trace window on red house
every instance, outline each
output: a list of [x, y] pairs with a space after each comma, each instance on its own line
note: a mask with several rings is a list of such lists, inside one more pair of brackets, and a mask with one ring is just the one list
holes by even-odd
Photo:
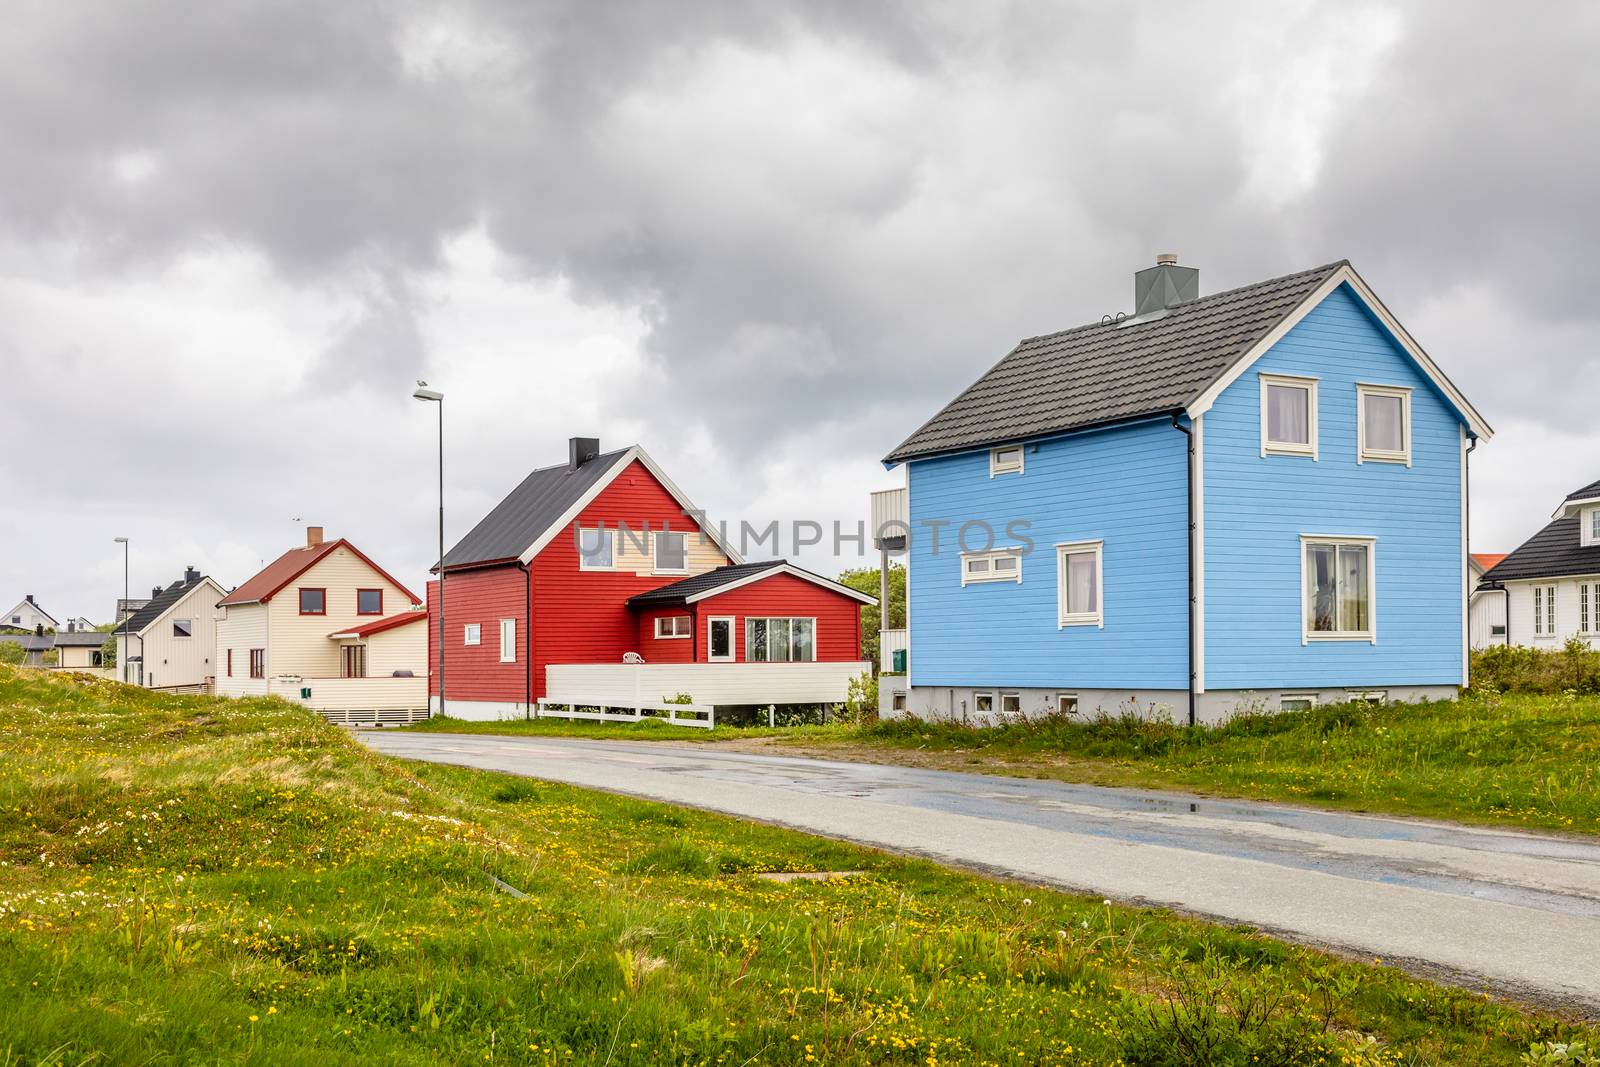
[[692, 621], [689, 615], [682, 616], [664, 616], [655, 618], [655, 637], [659, 639], [680, 638], [687, 638], [691, 636], [692, 628]]

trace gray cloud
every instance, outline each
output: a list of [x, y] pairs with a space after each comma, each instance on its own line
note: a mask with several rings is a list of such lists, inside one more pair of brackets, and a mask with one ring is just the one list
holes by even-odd
[[[338, 477], [347, 521], [378, 529], [426, 515], [426, 494], [409, 482], [427, 462], [427, 442], [387, 444], [393, 471], [341, 479], [328, 462], [370, 433], [416, 423], [402, 391], [412, 377], [457, 364], [429, 338], [449, 242], [478, 227], [511, 259], [500, 269], [533, 284], [559, 277], [581, 304], [638, 309], [647, 363], [591, 397], [557, 399], [544, 392], [570, 353], [540, 350], [467, 427], [473, 448], [497, 458], [458, 473], [464, 512], [509, 484], [582, 417], [659, 444], [696, 429], [720, 452], [749, 459], [725, 469], [727, 501], [766, 493], [775, 464], [808, 459], [872, 473], [874, 461], [1018, 339], [1129, 307], [1131, 274], [1157, 251], [1179, 250], [1211, 290], [1349, 255], [1373, 282], [1500, 428], [1580, 415], [1600, 373], [1590, 267], [1600, 216], [1590, 204], [1600, 86], [1589, 60], [1600, 17], [1585, 3], [1541, 6], [1538, 21], [1498, 4], [1201, 6], [505, 3], [455, 5], [31, 4], [10, 17], [0, 56], [0, 269], [19, 283], [47, 274], [65, 290], [118, 293], [204, 255], [243, 250], [260, 259], [263, 310], [327, 301], [335, 310], [279, 337], [235, 298], [236, 335], [273, 368], [244, 388], [113, 335], [89, 350], [44, 322], [0, 324], [0, 356], [12, 384], [0, 417], [43, 429], [79, 425], [58, 447], [119, 455], [134, 410], [142, 459], [207, 492], [205, 505], [119, 479], [94, 489], [97, 507], [149, 507], [154, 528], [181, 525], [184, 508], [238, 517], [237, 540], [274, 544], [282, 529], [243, 516], [263, 495], [236, 472], [268, 463], [279, 524]], [[87, 496], [36, 470], [8, 470], [0, 486], [70, 514]], [[163, 403], [221, 407], [226, 428], [195, 448], [194, 428], [152, 415]], [[188, 275], [139, 299], [182, 313]], [[1578, 473], [1572, 460], [1546, 471], [1543, 493]], [[418, 564], [427, 556], [397, 531], [392, 546]], [[63, 391], [62, 368], [97, 388]], [[497, 346], [519, 352], [525, 338], [507, 332]]]

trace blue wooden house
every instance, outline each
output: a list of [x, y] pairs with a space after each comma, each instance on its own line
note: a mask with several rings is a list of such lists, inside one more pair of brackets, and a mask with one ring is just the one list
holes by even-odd
[[1167, 256], [1135, 275], [1135, 312], [1024, 341], [884, 459], [906, 471], [904, 527], [878, 531], [890, 546], [905, 545], [908, 573], [909, 673], [882, 685], [885, 710], [976, 721], [1018, 714], [1164, 711], [1177, 721], [1216, 721], [1241, 708], [1286, 709], [1345, 699], [1406, 700], [1452, 696], [1466, 680], [1468, 454], [1492, 429], [1345, 261], [1211, 295], [1199, 296], [1198, 272]]

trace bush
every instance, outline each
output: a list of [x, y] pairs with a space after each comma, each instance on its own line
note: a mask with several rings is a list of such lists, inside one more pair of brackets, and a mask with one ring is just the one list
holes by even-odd
[[1507, 692], [1555, 694], [1571, 691], [1581, 693], [1600, 693], [1600, 651], [1592, 649], [1581, 639], [1573, 637], [1559, 650], [1544, 650], [1518, 646], [1496, 646], [1472, 652], [1470, 662], [1471, 689], [1481, 692]]
[[865, 672], [848, 682], [846, 702], [838, 707], [836, 722], [848, 725], [862, 725], [876, 721], [878, 716], [878, 680], [869, 672]]

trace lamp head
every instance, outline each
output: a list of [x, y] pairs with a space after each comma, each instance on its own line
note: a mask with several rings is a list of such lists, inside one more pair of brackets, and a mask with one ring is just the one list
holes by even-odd
[[443, 394], [436, 390], [428, 388], [425, 380], [417, 379], [417, 387], [412, 394], [415, 399], [423, 401], [442, 402]]

